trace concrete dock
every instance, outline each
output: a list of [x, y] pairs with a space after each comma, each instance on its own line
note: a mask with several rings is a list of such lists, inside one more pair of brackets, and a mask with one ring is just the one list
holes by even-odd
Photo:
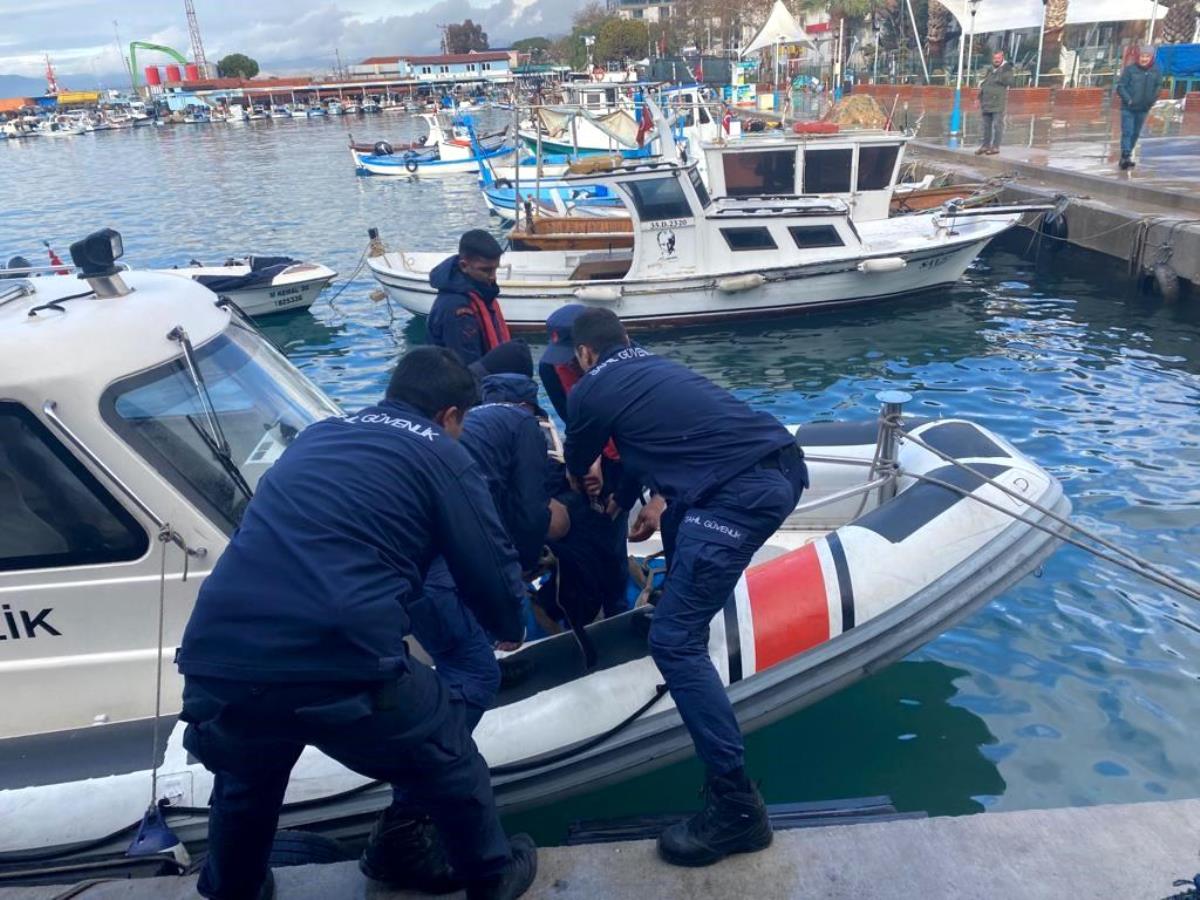
[[[875, 898], [1008, 898], [1026, 900], [1096, 897], [1117, 900], [1161, 900], [1188, 890], [1172, 883], [1200, 873], [1200, 800], [992, 813], [791, 830], [777, 833], [774, 845], [763, 853], [733, 858], [711, 868], [687, 870], [661, 864], [650, 841], [541, 849], [539, 874], [529, 898], [632, 900], [820, 898], [827, 900]], [[332, 898], [370, 898], [376, 900], [417, 896], [392, 892], [364, 880], [354, 862], [275, 870], [279, 900], [328, 900]], [[194, 877], [96, 883], [69, 895], [63, 886], [0, 890], [0, 900], [47, 900], [67, 896], [101, 900], [117, 898], [171, 900], [194, 897]]]

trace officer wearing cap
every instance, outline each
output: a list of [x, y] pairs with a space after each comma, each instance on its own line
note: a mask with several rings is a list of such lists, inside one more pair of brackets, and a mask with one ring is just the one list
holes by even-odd
[[608, 309], [592, 308], [577, 314], [572, 327], [576, 358], [584, 374], [569, 395], [565, 457], [568, 474], [578, 486], [610, 438], [615, 444], [624, 465], [651, 486], [657, 497], [641, 509], [629, 537], [642, 540], [660, 527], [668, 566], [663, 592], [653, 611], [649, 635], [650, 652], [665, 680], [708, 774], [704, 811], [670, 827], [659, 837], [659, 854], [670, 863], [693, 866], [710, 864], [730, 853], [758, 850], [771, 844], [771, 828], [761, 796], [743, 770], [744, 744], [734, 712], [708, 651], [709, 622], [731, 599], [735, 586], [754, 555], [794, 508], [808, 479], [803, 456], [792, 435], [772, 416], [755, 410], [695, 372], [631, 344], [619, 319]]
[[448, 862], [473, 898], [515, 898], [528, 888], [536, 870], [536, 853], [527, 837], [506, 838], [496, 812], [487, 766], [470, 738], [462, 706], [433, 671], [410, 657], [404, 638], [411, 629], [407, 609], [418, 600], [431, 561], [442, 556], [476, 619], [500, 640], [520, 642], [524, 629], [520, 613], [524, 592], [517, 558], [478, 466], [458, 442], [464, 412], [478, 401], [475, 380], [451, 352], [420, 346], [399, 361], [382, 401], [349, 417], [327, 419], [305, 428], [261, 480], [238, 528], [201, 590], [177, 654], [183, 689], [184, 746], [215, 775], [210, 808], [207, 860], [196, 888], [204, 897], [234, 900], [271, 896], [268, 856], [291, 769], [309, 744], [364, 776], [403, 785], [413, 801], [432, 816], [444, 838]]
[[474, 363], [491, 351], [512, 339], [498, 301], [499, 289], [495, 281], [502, 249], [494, 237], [485, 230], [475, 229], [465, 232], [460, 239], [458, 253], [446, 259], [431, 271], [428, 281], [438, 292], [428, 317], [427, 330], [431, 344], [454, 350], [466, 366]]

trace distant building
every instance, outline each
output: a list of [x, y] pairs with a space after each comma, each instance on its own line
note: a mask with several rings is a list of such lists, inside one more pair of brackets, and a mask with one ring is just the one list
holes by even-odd
[[609, 12], [614, 13], [623, 19], [636, 19], [654, 23], [668, 20], [675, 13], [676, 0], [607, 0], [607, 8]]
[[510, 53], [502, 50], [428, 56], [406, 55], [371, 57], [348, 68], [351, 79], [409, 79], [420, 82], [444, 83], [512, 80], [512, 66]]

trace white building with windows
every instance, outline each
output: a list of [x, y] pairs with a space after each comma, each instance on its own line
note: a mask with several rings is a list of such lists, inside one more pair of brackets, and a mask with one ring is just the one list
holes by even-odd
[[409, 79], [420, 82], [443, 83], [486, 81], [509, 81], [512, 77], [511, 55], [506, 51], [479, 51], [470, 53], [421, 56], [416, 55], [380, 56], [368, 58], [359, 64], [350, 66], [349, 71], [352, 79]]
[[608, 0], [607, 7], [608, 11], [616, 14], [623, 19], [637, 19], [653, 23], [666, 21], [674, 14], [676, 5], [675, 0]]

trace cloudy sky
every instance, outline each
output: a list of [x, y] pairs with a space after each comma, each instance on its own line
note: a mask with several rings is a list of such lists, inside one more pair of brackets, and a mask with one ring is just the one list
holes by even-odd
[[[519, 37], [561, 34], [569, 30], [570, 18], [584, 0], [340, 0], [333, 2], [294, 0], [193, 0], [210, 63], [229, 52], [244, 52], [258, 60], [266, 73], [331, 68], [336, 47], [347, 64], [368, 56], [416, 52], [434, 53], [439, 51], [438, 23], [454, 23], [469, 17], [483, 24], [493, 46], [502, 46]], [[116, 19], [124, 46], [134, 39], [170, 46], [190, 57], [190, 47], [182, 0], [0, 0], [0, 75], [40, 76], [44, 71], [43, 54], [49, 52], [59, 74], [78, 74], [83, 81], [108, 78], [122, 71], [113, 24]], [[166, 62], [166, 58], [148, 55], [147, 62]]]

